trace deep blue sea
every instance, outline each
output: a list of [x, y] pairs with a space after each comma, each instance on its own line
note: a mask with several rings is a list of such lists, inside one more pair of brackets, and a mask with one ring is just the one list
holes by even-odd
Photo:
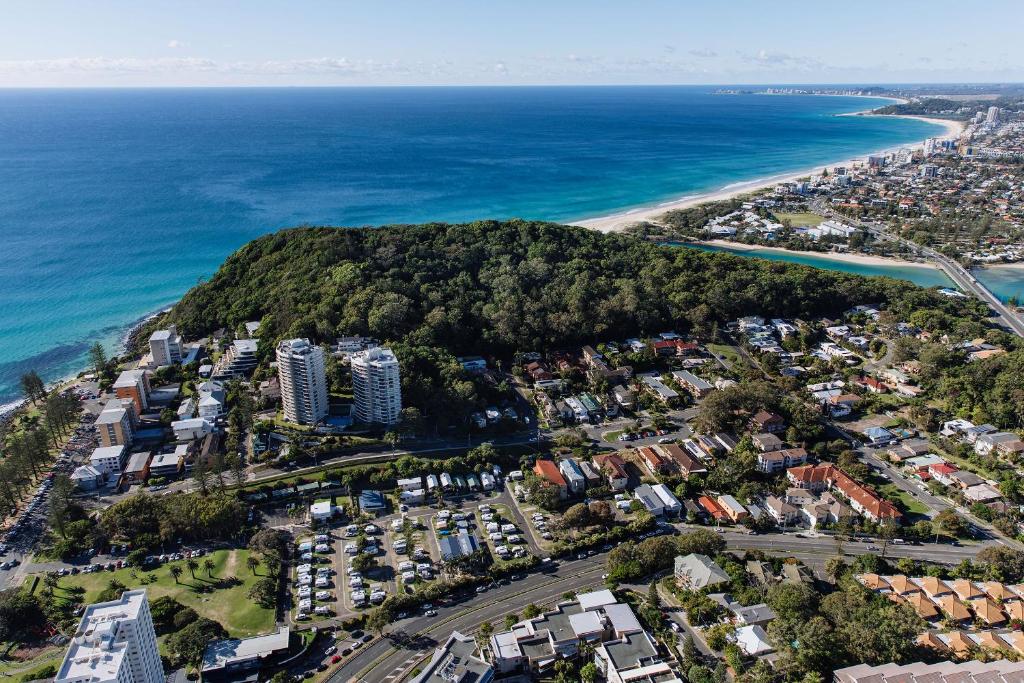
[[838, 160], [941, 133], [941, 128], [920, 121], [836, 116], [882, 103], [858, 98], [794, 96], [715, 95], [709, 87], [546, 87], [542, 88], [178, 89], [158, 90], [1, 90], [0, 102], [0, 403], [16, 398], [18, 376], [33, 367], [50, 380], [79, 369], [86, 348], [98, 339], [112, 346], [128, 324], [171, 303], [199, 279], [210, 275], [231, 251], [264, 232], [304, 223], [358, 226], [400, 222], [518, 217], [559, 220], [596, 216]]

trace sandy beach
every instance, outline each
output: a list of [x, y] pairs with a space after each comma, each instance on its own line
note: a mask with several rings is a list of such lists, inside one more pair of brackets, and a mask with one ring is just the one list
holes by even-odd
[[[650, 206], [636, 208], [606, 216], [575, 221], [570, 224], [606, 232], [620, 231], [631, 225], [642, 222], [655, 222], [662, 215], [669, 211], [683, 209], [707, 202], [726, 200], [785, 182], [790, 182], [819, 173], [823, 169], [865, 163], [868, 156], [887, 153], [904, 148], [917, 148], [923, 146], [924, 140], [918, 142], [895, 146], [850, 159], [824, 164], [798, 172], [778, 175], [729, 185], [712, 192], [688, 196]], [[964, 131], [965, 123], [949, 120], [907, 115], [897, 117], [920, 120], [945, 126], [944, 134], [928, 137], [957, 137]], [[842, 114], [838, 116], [890, 116], [874, 114], [872, 110]]]
[[696, 243], [694, 244], [711, 245], [737, 251], [753, 251], [751, 250], [795, 254], [802, 254], [819, 258], [842, 262], [876, 266], [888, 266], [913, 267], [937, 270], [937, 266], [929, 262], [913, 261], [892, 257], [875, 256], [863, 254], [853, 254], [829, 252], [805, 251], [745, 244], [726, 240], [709, 240]]

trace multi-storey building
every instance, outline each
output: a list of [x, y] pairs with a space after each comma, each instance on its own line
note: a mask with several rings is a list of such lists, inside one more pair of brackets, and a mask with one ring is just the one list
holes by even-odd
[[179, 363], [182, 359], [182, 338], [178, 333], [175, 326], [171, 325], [168, 329], [154, 331], [149, 340], [151, 354], [154, 366], [159, 367]]
[[132, 406], [125, 406], [121, 400], [115, 399], [109, 402], [97, 418], [95, 424], [100, 443], [103, 447], [120, 446], [130, 446], [134, 436], [133, 415]]
[[119, 375], [113, 386], [115, 394], [119, 399], [131, 399], [135, 404], [136, 413], [140, 415], [149, 407], [150, 386], [147, 373], [143, 370], [126, 370]]
[[285, 418], [289, 421], [301, 424], [316, 424], [327, 416], [329, 408], [323, 349], [311, 344], [308, 339], [293, 339], [280, 341], [276, 353], [282, 400]]
[[56, 683], [164, 683], [164, 676], [145, 590], [125, 591], [118, 600], [90, 605], [86, 608], [77, 631], [73, 637], [64, 659], [54, 679]]
[[401, 410], [401, 393], [399, 363], [391, 349], [377, 347], [351, 355], [352, 376], [354, 393], [354, 416], [357, 421], [367, 423], [394, 424], [398, 422]]

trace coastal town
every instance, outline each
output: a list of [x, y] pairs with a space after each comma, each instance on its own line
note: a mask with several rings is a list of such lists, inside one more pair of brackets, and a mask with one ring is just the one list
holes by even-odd
[[935, 109], [935, 120], [951, 117], [948, 136], [926, 139], [921, 146], [897, 148], [771, 185], [735, 199], [723, 199], [701, 210], [710, 220], [691, 220], [686, 207], [653, 219], [637, 218], [632, 229], [653, 239], [688, 240], [740, 247], [758, 246], [828, 254], [856, 262], [859, 257], [929, 262], [922, 250], [931, 249], [969, 271], [981, 268], [1019, 268], [1024, 258], [1024, 195], [1019, 161], [1024, 150], [1024, 120], [1018, 102], [1009, 108], [980, 102], [977, 110], [962, 102], [949, 109]]
[[[684, 329], [594, 339], [590, 344], [458, 356], [445, 368], [475, 399], [443, 430], [430, 418], [445, 390], [420, 391], [410, 347], [359, 333], [317, 338], [274, 335], [267, 319], [246, 320], [196, 337], [174, 323], [175, 309], [137, 327], [126, 352], [112, 358], [94, 346], [89, 370], [70, 382], [47, 388], [32, 372], [23, 377], [27, 403], [9, 424], [4, 494], [12, 512], [4, 526], [0, 623], [11, 647], [4, 668], [21, 679], [162, 681], [169, 672], [210, 680], [416, 681], [713, 681], [834, 670], [838, 680], [859, 680], [873, 671], [865, 662], [952, 662], [1024, 654], [1018, 635], [1024, 578], [1021, 401], [999, 369], [1020, 352], [1020, 338], [993, 323], [980, 302], [923, 290], [913, 309], [866, 299], [828, 316], [772, 317], [751, 313], [725, 321], [689, 319]], [[728, 214], [709, 223], [712, 232], [739, 220]], [[881, 619], [887, 629], [865, 635]]]

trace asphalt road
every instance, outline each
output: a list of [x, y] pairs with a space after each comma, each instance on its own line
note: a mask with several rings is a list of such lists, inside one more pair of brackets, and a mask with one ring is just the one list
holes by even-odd
[[[469, 634], [485, 621], [490, 621], [500, 631], [505, 614], [518, 614], [530, 602], [540, 605], [554, 602], [565, 592], [600, 587], [607, 554], [601, 553], [582, 560], [562, 561], [553, 574], [534, 573], [519, 581], [493, 589], [454, 605], [437, 606], [438, 616], [430, 618], [418, 616], [397, 622], [389, 631], [389, 637], [377, 639], [354, 654], [328, 679], [328, 683], [397, 683], [454, 630]], [[730, 550], [755, 550], [797, 558], [812, 566], [822, 567], [826, 559], [835, 555], [838, 546], [831, 536], [800, 538], [794, 533], [757, 535], [736, 531], [727, 531], [722, 534]], [[989, 543], [954, 546], [942, 544], [898, 545], [890, 543], [885, 550], [886, 558], [906, 558], [951, 564], [970, 558]], [[842, 544], [844, 555], [881, 554], [868, 549], [871, 544], [881, 547], [881, 542], [848, 542]]]
[[377, 639], [354, 654], [328, 679], [328, 683], [388, 683], [399, 679], [425, 657], [429, 657], [436, 646], [444, 641], [453, 630], [469, 634], [485, 621], [491, 621], [497, 631], [502, 629], [504, 616], [511, 613], [519, 614], [526, 605], [532, 603], [539, 605], [555, 601], [565, 592], [600, 587], [602, 574], [605, 570], [605, 555], [596, 555], [583, 560], [561, 562], [555, 572], [529, 574], [525, 579], [495, 588], [454, 605], [436, 607], [438, 613], [436, 617], [419, 616], [395, 622], [386, 637]]

